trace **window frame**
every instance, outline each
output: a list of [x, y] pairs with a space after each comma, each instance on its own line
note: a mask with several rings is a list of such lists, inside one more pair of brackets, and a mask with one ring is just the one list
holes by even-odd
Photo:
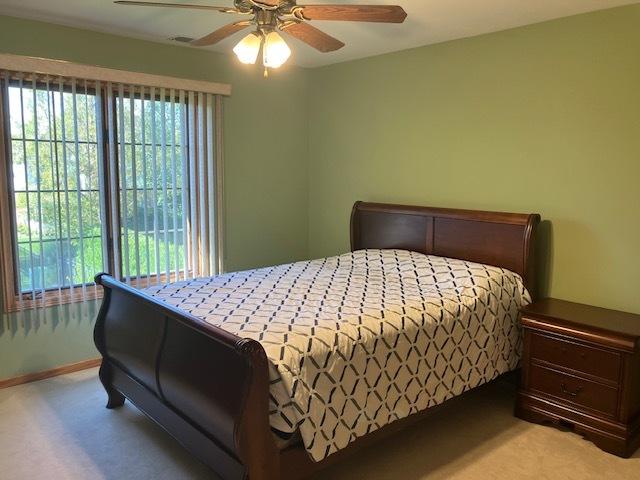
[[[49, 307], [103, 298], [103, 291], [93, 282], [57, 288], [23, 292], [19, 291], [19, 273], [16, 261], [17, 250], [15, 193], [13, 189], [11, 121], [9, 107], [9, 87], [18, 82], [17, 77], [10, 76], [8, 80], [0, 76], [0, 254], [4, 264], [1, 272], [3, 309], [7, 313], [22, 311], [40, 307]], [[99, 124], [102, 128], [102, 159], [99, 153], [97, 161], [102, 163], [103, 179], [103, 189], [97, 193], [105, 208], [106, 225], [102, 226], [106, 242], [104, 246], [107, 263], [103, 269], [108, 272], [114, 272], [116, 259], [114, 243], [118, 242], [118, 251], [122, 252], [121, 217], [122, 192], [120, 188], [116, 189], [115, 205], [117, 209], [114, 219], [113, 202], [108, 186], [111, 181], [112, 170], [109, 158], [116, 160], [113, 168], [116, 176], [120, 176], [120, 149], [116, 146], [112, 151], [109, 139], [110, 132], [119, 139], [118, 116], [114, 114], [109, 126], [109, 83], [101, 82], [98, 89], [95, 81], [87, 80], [87, 91], [99, 98]], [[177, 280], [180, 271], [165, 273], [159, 273], [131, 276], [129, 282], [132, 287], [139, 288], [160, 282], [172, 282]], [[62, 83], [64, 92], [71, 92], [71, 84], [68, 78], [55, 77], [55, 85]], [[40, 75], [32, 74], [36, 79], [36, 89], [43, 88], [45, 84]], [[133, 94], [134, 99], [142, 98], [142, 94], [134, 89]], [[125, 87], [124, 92], [128, 99], [131, 95], [131, 88]], [[112, 96], [113, 112], [117, 111], [116, 98]], [[160, 89], [156, 89], [156, 100], [162, 100]], [[166, 89], [164, 100], [170, 100], [170, 90]], [[117, 92], [117, 85], [111, 85], [111, 92]], [[150, 93], [145, 93], [143, 97], [151, 99]], [[189, 135], [189, 122], [186, 122], [187, 135]], [[22, 86], [31, 89], [32, 84]], [[184, 146], [189, 152], [189, 144]], [[173, 100], [178, 104], [178, 97]], [[31, 76], [23, 78], [31, 80]], [[121, 265], [124, 259], [120, 258]]]

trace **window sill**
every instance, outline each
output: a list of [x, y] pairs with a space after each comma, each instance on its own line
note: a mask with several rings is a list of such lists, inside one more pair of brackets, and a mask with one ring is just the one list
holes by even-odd
[[[4, 313], [13, 313], [40, 308], [45, 308], [89, 301], [100, 300], [103, 296], [103, 291], [102, 287], [95, 285], [85, 286], [84, 292], [82, 286], [74, 287], [72, 291], [67, 289], [63, 292], [56, 290], [48, 291], [43, 294], [37, 294], [35, 299], [31, 298], [32, 294], [23, 294], [22, 299], [17, 296], [13, 296], [13, 301], [4, 306]], [[179, 276], [173, 271], [170, 275], [163, 274], [159, 275], [151, 275], [147, 282], [147, 277], [132, 277], [127, 284], [132, 287], [141, 289], [161, 284], [177, 282]]]
[[43, 295], [36, 295], [35, 299], [31, 298], [30, 294], [23, 295], [21, 300], [18, 296], [14, 297], [12, 302], [4, 307], [5, 313], [13, 313], [40, 308], [52, 307], [101, 299], [103, 296], [103, 289], [92, 285], [84, 288], [84, 293], [82, 287], [77, 287], [72, 291], [63, 292], [55, 291], [47, 292]]

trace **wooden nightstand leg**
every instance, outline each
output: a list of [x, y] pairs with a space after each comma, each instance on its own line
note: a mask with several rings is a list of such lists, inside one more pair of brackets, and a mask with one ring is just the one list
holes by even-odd
[[518, 398], [514, 413], [516, 417], [529, 422], [537, 424], [568, 428], [577, 434], [582, 436], [586, 440], [591, 442], [605, 452], [624, 458], [629, 458], [637, 449], [640, 444], [640, 434], [634, 436], [634, 438], [627, 439], [587, 427], [579, 423], [545, 412], [540, 411], [534, 407], [527, 405], [526, 398]]
[[587, 440], [591, 442], [604, 451], [623, 458], [629, 458], [633, 452], [629, 448], [628, 444], [624, 439], [611, 436], [579, 425], [575, 425], [574, 428], [575, 433], [582, 435]]

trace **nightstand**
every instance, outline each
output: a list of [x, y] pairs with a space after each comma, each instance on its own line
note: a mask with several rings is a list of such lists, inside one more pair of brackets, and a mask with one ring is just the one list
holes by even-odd
[[521, 386], [517, 398], [515, 412], [517, 417], [536, 423], [552, 423], [569, 427], [606, 451], [622, 457], [630, 457], [640, 445], [640, 315], [631, 314], [553, 299], [546, 299], [534, 303], [521, 310], [521, 320], [524, 331], [524, 343]]

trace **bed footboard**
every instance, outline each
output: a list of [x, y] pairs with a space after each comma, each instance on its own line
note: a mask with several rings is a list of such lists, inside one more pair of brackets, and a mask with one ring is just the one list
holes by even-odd
[[264, 350], [258, 342], [233, 335], [163, 303], [104, 274], [99, 274], [95, 281], [104, 287], [103, 302], [94, 329], [94, 341], [103, 358], [100, 370], [100, 378], [108, 395], [107, 408], [120, 407], [127, 398], [173, 436], [185, 447], [224, 478], [257, 480], [279, 478], [279, 455], [269, 427], [268, 414], [268, 365]]

